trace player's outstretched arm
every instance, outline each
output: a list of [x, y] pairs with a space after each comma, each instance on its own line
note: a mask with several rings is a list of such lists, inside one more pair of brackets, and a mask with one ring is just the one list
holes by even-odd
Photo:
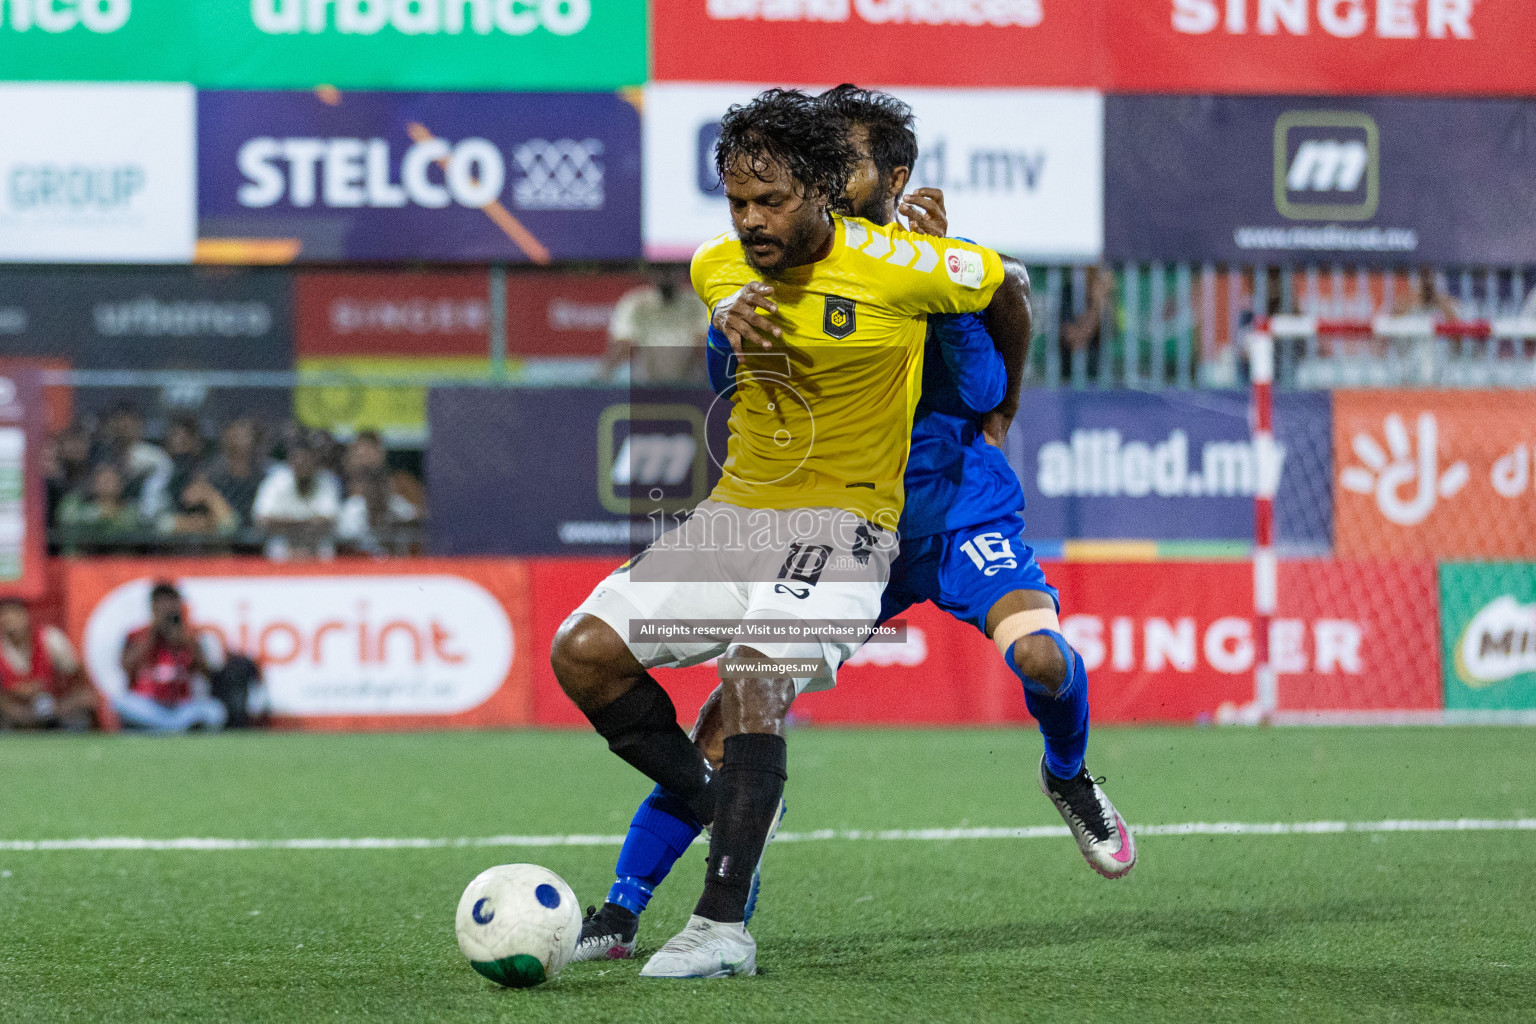
[[984, 431], [993, 443], [1000, 445], [1019, 407], [1019, 394], [1032, 336], [1031, 288], [1027, 269], [1014, 258], [1003, 256], [1004, 277], [983, 314], [988, 331], [1002, 357], [1007, 373], [1007, 386], [1002, 400], [984, 421]]

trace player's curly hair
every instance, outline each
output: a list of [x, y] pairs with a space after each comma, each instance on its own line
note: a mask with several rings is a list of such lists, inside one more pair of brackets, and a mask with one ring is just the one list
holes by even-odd
[[844, 83], [826, 91], [817, 100], [852, 125], [864, 126], [870, 153], [882, 180], [887, 180], [894, 169], [900, 166], [915, 168], [918, 152], [915, 124], [916, 120], [910, 106], [893, 95]]
[[797, 90], [769, 89], [746, 104], [732, 105], [722, 119], [715, 154], [715, 168], [723, 181], [739, 161], [762, 181], [771, 164], [783, 164], [804, 195], [822, 195], [831, 207], [841, 207], [845, 201], [845, 186], [855, 155], [847, 140], [848, 124], [835, 109]]

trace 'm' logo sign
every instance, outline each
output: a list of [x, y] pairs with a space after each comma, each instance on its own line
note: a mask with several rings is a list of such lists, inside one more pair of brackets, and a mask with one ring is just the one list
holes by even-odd
[[1367, 220], [1374, 216], [1379, 204], [1379, 133], [1373, 118], [1357, 111], [1288, 111], [1277, 120], [1274, 131], [1274, 196], [1277, 212], [1292, 220]]

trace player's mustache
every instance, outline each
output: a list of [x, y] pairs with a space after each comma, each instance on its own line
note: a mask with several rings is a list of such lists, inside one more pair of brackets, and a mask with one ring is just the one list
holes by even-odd
[[748, 245], [754, 245], [767, 244], [782, 247], [783, 243], [780, 239], [767, 233], [753, 232], [743, 237], [743, 242]]

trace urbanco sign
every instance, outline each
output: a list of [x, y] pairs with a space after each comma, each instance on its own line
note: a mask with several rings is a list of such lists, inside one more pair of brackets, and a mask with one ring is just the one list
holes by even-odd
[[295, 87], [467, 89], [610, 89], [642, 83], [646, 70], [646, 20], [644, 0], [248, 0], [224, 0], [199, 10], [200, 42], [207, 52], [220, 55], [200, 72], [199, 83], [212, 87]]

